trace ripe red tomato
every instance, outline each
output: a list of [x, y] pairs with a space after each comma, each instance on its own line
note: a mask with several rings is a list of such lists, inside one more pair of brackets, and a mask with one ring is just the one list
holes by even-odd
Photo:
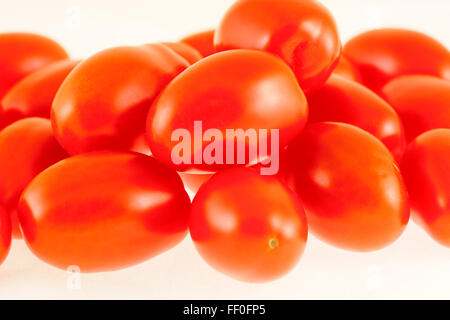
[[50, 120], [39, 118], [28, 118], [17, 121], [4, 129], [0, 133], [0, 205], [4, 207], [11, 217], [13, 229], [13, 235], [16, 239], [22, 237], [17, 218], [17, 203], [22, 192], [32, 179], [39, 173], [51, 165], [67, 157], [66, 153], [56, 141], [53, 135]]
[[237, 167], [217, 173], [202, 186], [193, 201], [190, 223], [190, 234], [200, 255], [215, 269], [241, 281], [258, 282], [274, 280], [285, 274], [295, 266], [303, 253], [307, 238], [307, 224], [303, 208], [295, 195], [287, 187], [271, 176], [261, 176], [254, 170], [240, 167]]
[[265, 50], [282, 58], [292, 69], [296, 75], [302, 89], [308, 92], [321, 86], [329, 76], [337, 64], [341, 53], [341, 46], [335, 22], [329, 11], [320, 3], [314, 0], [279, 0], [275, 1], [269, 0], [242, 0], [236, 2], [225, 15], [216, 31], [214, 40], [216, 49], [220, 51], [238, 48]]
[[413, 219], [419, 223], [435, 240], [445, 246], [450, 247], [450, 129], [434, 129], [423, 134], [417, 137], [408, 147], [403, 158], [401, 168], [409, 192]]
[[189, 64], [192, 64], [202, 59], [203, 58], [201, 54], [196, 49], [189, 45], [185, 43], [181, 42], [166, 42], [162, 43], [169, 48], [174, 51], [189, 62]]
[[25, 33], [2, 33], [0, 36], [0, 100], [4, 96], [11, 87], [26, 75], [44, 66], [56, 61], [68, 58], [66, 51], [57, 43], [50, 39], [40, 35]]
[[9, 252], [11, 243], [11, 224], [9, 215], [6, 212], [3, 208], [0, 208], [0, 266], [6, 258]]
[[404, 124], [407, 142], [411, 141], [420, 134], [432, 129], [439, 128], [450, 128], [450, 81], [444, 80], [430, 76], [416, 75], [410, 75], [397, 78], [388, 83], [382, 90], [382, 95], [389, 104], [396, 110]]
[[56, 138], [69, 153], [73, 154], [102, 149], [130, 149], [138, 136], [144, 134], [145, 128], [145, 116], [154, 99], [169, 81], [188, 66], [187, 61], [165, 46], [160, 44], [138, 47], [118, 47], [105, 50], [81, 62], [69, 75], [61, 86], [54, 100], [51, 112], [52, 123]]
[[378, 29], [363, 33], [350, 40], [345, 46], [343, 53], [346, 58], [357, 68], [362, 78], [362, 83], [366, 86], [378, 93], [387, 82], [398, 76], [410, 74], [425, 74], [445, 78], [450, 80], [450, 52], [440, 43], [427, 35], [414, 31], [398, 29]]
[[215, 53], [216, 53], [214, 46], [214, 36], [215, 30], [209, 30], [193, 34], [182, 39], [181, 42], [186, 43], [199, 51], [203, 57], [206, 57]]
[[142, 262], [174, 246], [182, 240], [187, 234], [190, 200], [177, 173], [161, 164], [152, 158], [141, 154], [126, 152], [99, 151], [77, 156], [61, 161], [41, 173], [31, 182], [22, 195], [19, 204], [19, 216], [25, 239], [29, 247], [39, 258], [52, 265], [65, 269], [72, 265], [80, 266], [81, 272], [93, 272], [114, 270]]
[[69, 73], [78, 63], [78, 61], [66, 60], [55, 62], [43, 67], [20, 80], [4, 97], [1, 103], [5, 125], [9, 124], [20, 119], [28, 117], [37, 117], [50, 118], [50, 113], [51, 105], [58, 89], [63, 81]]
[[[183, 171], [194, 168], [200, 170], [213, 171], [227, 166], [226, 137], [226, 129], [279, 129], [279, 144], [282, 148], [301, 131], [307, 119], [307, 103], [303, 93], [297, 83], [294, 75], [287, 65], [280, 59], [267, 53], [251, 50], [232, 50], [207, 57], [196, 63], [172, 81], [163, 92], [150, 110], [147, 121], [147, 139], [153, 155], [167, 164], [176, 166], [177, 170]], [[216, 141], [223, 146], [222, 164], [195, 163], [196, 154], [203, 155], [208, 142], [198, 144], [192, 143], [189, 157], [190, 163], [177, 161], [185, 155], [171, 154], [174, 147], [178, 145], [179, 141], [172, 141], [172, 134], [175, 129], [186, 129], [194, 137], [194, 121], [202, 121], [203, 132], [211, 128], [219, 130], [223, 137]], [[245, 140], [246, 150], [257, 147]], [[247, 158], [246, 164], [256, 159]], [[178, 157], [174, 162], [171, 156]], [[228, 139], [229, 143], [235, 140]]]
[[323, 87], [308, 96], [309, 110], [310, 110], [309, 123], [328, 121], [348, 123], [361, 128], [369, 132], [382, 141], [398, 161], [401, 157], [405, 147], [405, 137], [403, 127], [400, 119], [392, 107], [381, 98], [370, 90], [356, 82], [345, 79], [337, 75], [332, 75]]
[[361, 76], [360, 76], [358, 71], [348, 60], [348, 59], [343, 56], [341, 56], [338, 64], [334, 70], [333, 73], [343, 77], [349, 80], [351, 80], [357, 82], [361, 82]]
[[323, 122], [309, 125], [295, 141], [288, 147], [290, 173], [289, 182], [302, 200], [306, 211], [309, 227], [316, 236], [326, 242], [338, 247], [358, 251], [371, 251], [387, 246], [401, 235], [409, 219], [409, 208], [407, 194], [401, 175], [390, 152], [380, 141], [370, 134], [354, 126], [342, 123]]

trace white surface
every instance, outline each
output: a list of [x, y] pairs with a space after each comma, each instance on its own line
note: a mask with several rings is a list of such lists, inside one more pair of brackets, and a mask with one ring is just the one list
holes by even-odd
[[[0, 299], [23, 298], [92, 299], [97, 298], [154, 299], [248, 299], [413, 298], [450, 298], [450, 250], [440, 246], [411, 222], [402, 238], [393, 245], [378, 252], [362, 254], [343, 251], [324, 244], [310, 236], [306, 251], [300, 264], [287, 276], [276, 282], [259, 285], [237, 282], [214, 271], [197, 254], [189, 238], [172, 250], [141, 265], [121, 271], [110, 273], [81, 275], [79, 289], [71, 289], [67, 285], [71, 278], [70, 274], [47, 265], [33, 256], [22, 241], [14, 241], [10, 256], [0, 270]], [[0, 31], [29, 31], [46, 34], [63, 44], [74, 57], [81, 58], [110, 46], [139, 44], [155, 41], [176, 40], [192, 32], [214, 27], [233, 0], [129, 0], [125, 1], [85, 0], [42, 0], [38, 1], [22, 0], [9, 1], [0, 0]], [[386, 26], [393, 26], [410, 28], [429, 33], [450, 48], [450, 35], [449, 31], [450, 2], [446, 0], [372, 0], [323, 0], [324, 4], [335, 14], [343, 41], [365, 29]]]

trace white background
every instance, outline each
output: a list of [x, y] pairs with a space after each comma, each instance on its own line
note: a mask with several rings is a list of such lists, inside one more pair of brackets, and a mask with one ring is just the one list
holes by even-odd
[[[0, 269], [0, 299], [18, 298], [95, 299], [99, 298], [148, 299], [260, 299], [401, 298], [450, 298], [450, 249], [439, 246], [411, 221], [405, 233], [395, 244], [378, 252], [361, 254], [339, 250], [322, 243], [310, 235], [306, 251], [299, 265], [288, 275], [280, 280], [266, 284], [248, 284], [235, 281], [216, 272], [200, 259], [188, 237], [176, 248], [136, 267], [110, 273], [81, 275], [79, 289], [70, 289], [67, 284], [71, 277], [68, 273], [47, 265], [33, 256], [22, 241], [14, 241], [10, 255]], [[44, 34], [57, 40], [76, 58], [82, 58], [108, 47], [119, 45], [131, 45], [157, 41], [175, 41], [192, 32], [214, 27], [233, 0], [128, 0], [124, 1], [100, 0], [18, 0], [12, 1], [0, 0], [0, 31], [30, 31]], [[428, 33], [450, 47], [450, 0], [322, 0], [335, 16], [343, 41], [366, 29], [388, 26], [411, 28]]]

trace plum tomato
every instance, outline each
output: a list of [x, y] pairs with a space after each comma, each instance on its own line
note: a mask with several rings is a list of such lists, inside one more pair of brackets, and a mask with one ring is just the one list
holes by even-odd
[[27, 118], [18, 121], [4, 128], [0, 133], [0, 204], [9, 214], [12, 220], [13, 234], [14, 238], [21, 238], [21, 233], [17, 219], [17, 203], [22, 192], [32, 179], [39, 173], [51, 165], [67, 157], [67, 154], [57, 142], [53, 135], [50, 120], [41, 118]]
[[206, 57], [215, 53], [216, 53], [214, 46], [214, 36], [215, 30], [209, 30], [193, 34], [181, 39], [181, 42], [185, 43], [196, 49], [204, 57]]
[[368, 31], [361, 34], [350, 40], [344, 47], [343, 54], [358, 70], [363, 84], [378, 93], [385, 84], [392, 79], [402, 75], [415, 74], [423, 74], [450, 79], [450, 52], [440, 43], [434, 39], [424, 34], [409, 30], [387, 28]]
[[450, 247], [450, 129], [434, 129], [418, 136], [408, 147], [402, 160], [401, 169], [409, 192], [411, 205], [411, 212], [413, 219], [417, 222], [438, 242], [446, 247]]
[[157, 255], [179, 243], [187, 234], [190, 205], [190, 200], [177, 173], [163, 165], [151, 157], [137, 153], [116, 151], [97, 151], [65, 159], [43, 171], [29, 185], [23, 193], [19, 202], [19, 218], [27, 245], [42, 260], [54, 266], [65, 269], [72, 265], [78, 266], [82, 272], [98, 272], [115, 270], [137, 264]]
[[[222, 169], [230, 164], [229, 158], [236, 157], [237, 152], [227, 153], [226, 142], [235, 142], [234, 137], [226, 138], [228, 130], [266, 130], [268, 140], [272, 140], [271, 135], [272, 129], [279, 130], [279, 144], [281, 148], [294, 138], [303, 128], [307, 118], [307, 101], [292, 72], [282, 60], [265, 52], [253, 50], [232, 50], [212, 55], [199, 61], [178, 76], [166, 87], [150, 110], [147, 119], [147, 140], [154, 156], [169, 165], [173, 165], [180, 171], [194, 169], [210, 171]], [[202, 131], [200, 135], [210, 129], [218, 131], [222, 137], [216, 137], [215, 144], [223, 147], [223, 153], [216, 155], [216, 162], [197, 161], [198, 155], [203, 156], [210, 144], [205, 137], [200, 143], [189, 143], [191, 149], [186, 152], [174, 153], [175, 147], [183, 142], [173, 138], [176, 129], [186, 130], [194, 140], [197, 135], [194, 121], [200, 123]], [[245, 139], [245, 150], [258, 147], [249, 139]], [[243, 164], [250, 164], [255, 158], [247, 157]]]
[[361, 78], [358, 71], [348, 60], [348, 59], [343, 56], [341, 56], [338, 64], [334, 70], [333, 73], [343, 77], [349, 80], [351, 80], [357, 82], [361, 82]]
[[0, 33], [0, 100], [4, 96], [11, 87], [26, 75], [53, 62], [60, 60], [67, 59], [68, 55], [64, 49], [56, 42], [46, 37], [40, 35], [28, 33]]
[[4, 97], [1, 103], [5, 126], [20, 119], [30, 117], [41, 117], [49, 119], [51, 106], [57, 91], [63, 81], [69, 73], [78, 63], [78, 61], [66, 60], [55, 62], [41, 68], [25, 77], [16, 84]]
[[154, 99], [165, 86], [179, 73], [189, 66], [187, 61], [167, 47], [161, 44], [155, 44], [138, 47], [118, 47], [104, 50], [81, 62], [67, 77], [56, 94], [51, 111], [51, 119], [56, 138], [69, 153], [74, 154], [103, 149], [112, 149], [129, 150], [137, 137], [145, 132], [145, 117]]
[[282, 58], [292, 69], [296, 75], [302, 89], [306, 92], [313, 90], [321, 86], [327, 79], [337, 64], [341, 53], [341, 44], [334, 19], [330, 13], [320, 2], [313, 0], [242, 0], [236, 2], [228, 11], [223, 18], [216, 31], [214, 40], [215, 46], [218, 51], [233, 49], [252, 49], [265, 50]]
[[409, 208], [407, 192], [399, 170], [390, 152], [378, 139], [360, 128], [344, 123], [323, 122], [309, 125], [288, 148], [289, 171], [289, 183], [303, 201], [310, 229], [319, 239], [337, 247], [355, 251], [370, 251], [379, 249], [392, 243], [401, 235], [409, 220]]
[[202, 59], [203, 57], [196, 49], [189, 45], [185, 43], [181, 42], [163, 42], [165, 43], [161, 43], [166, 46], [188, 61], [190, 63], [188, 64], [193, 64], [198, 61]]
[[432, 76], [416, 75], [408, 75], [399, 77], [389, 82], [382, 90], [382, 95], [387, 102], [397, 111], [404, 125], [407, 142], [411, 142], [416, 137], [422, 133], [432, 129], [443, 128], [450, 128], [450, 81], [443, 80]]
[[369, 132], [382, 141], [398, 161], [400, 159], [406, 145], [404, 131], [401, 120], [392, 107], [381, 98], [370, 90], [363, 86], [355, 82], [336, 75], [332, 75], [323, 87], [311, 94], [307, 96], [310, 113], [308, 122], [311, 123], [327, 121], [342, 122], [354, 125]]
[[197, 250], [209, 265], [221, 272], [238, 280], [250, 282], [262, 282], [274, 280], [289, 272], [298, 262], [304, 250], [307, 239], [307, 223], [303, 207], [296, 196], [288, 187], [272, 176], [260, 176], [256, 170], [246, 168], [236, 167], [217, 173], [201, 187], [193, 201], [189, 225], [191, 236]]
[[0, 266], [6, 258], [9, 252], [11, 243], [11, 224], [9, 215], [4, 209], [0, 207]]

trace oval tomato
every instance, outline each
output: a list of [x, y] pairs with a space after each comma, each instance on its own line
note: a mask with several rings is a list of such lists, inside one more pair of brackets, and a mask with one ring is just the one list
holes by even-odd
[[40, 35], [27, 33], [0, 33], [0, 100], [4, 96], [11, 87], [26, 75], [44, 66], [56, 61], [69, 58], [66, 51], [56, 42], [46, 37]]
[[[174, 165], [180, 171], [194, 168], [199, 170], [214, 171], [228, 165], [227, 156], [233, 158], [233, 164], [237, 163], [236, 159], [237, 152], [227, 153], [226, 142], [235, 143], [234, 137], [227, 138], [226, 131], [238, 129], [266, 130], [269, 142], [272, 129], [279, 129], [279, 144], [282, 148], [301, 131], [307, 119], [307, 103], [303, 93], [297, 83], [294, 75], [289, 68], [282, 60], [267, 53], [251, 50], [232, 50], [207, 57], [198, 62], [174, 79], [165, 89], [150, 110], [147, 121], [147, 139], [154, 156], [169, 165]], [[190, 137], [194, 140], [209, 129], [218, 131], [223, 137], [216, 137], [215, 143], [224, 149], [222, 154], [216, 154], [220, 161], [208, 163], [202, 157], [210, 143], [205, 139], [199, 143], [188, 141], [189, 151], [176, 153], [171, 152], [188, 138], [183, 137], [183, 142], [172, 138], [176, 129], [187, 131]], [[244, 142], [246, 150], [256, 150], [257, 144], [249, 139]], [[194, 125], [194, 121], [202, 122], [199, 135]], [[256, 159], [247, 157], [243, 164], [247, 164]], [[200, 162], [196, 160], [198, 155], [202, 158]]]
[[64, 269], [72, 265], [79, 266], [82, 272], [110, 271], [140, 263], [176, 245], [187, 235], [190, 200], [177, 173], [164, 166], [151, 157], [135, 153], [102, 151], [90, 153], [69, 158], [52, 166], [37, 176], [24, 191], [19, 203], [19, 217], [26, 242], [32, 251], [45, 262]]
[[434, 129], [419, 136], [409, 145], [402, 160], [402, 164], [401, 168], [409, 192], [413, 217], [436, 241], [445, 246], [450, 247], [450, 129]]
[[328, 121], [348, 123], [361, 128], [369, 132], [382, 141], [391, 152], [397, 160], [399, 160], [405, 148], [405, 139], [403, 127], [400, 119], [392, 107], [385, 102], [384, 100], [367, 88], [353, 81], [348, 80], [333, 74], [323, 87], [312, 94], [308, 95], [309, 111], [310, 109], [309, 123]]
[[187, 61], [165, 46], [158, 44], [139, 47], [120, 47], [108, 49], [96, 54], [80, 63], [69, 75], [61, 86], [53, 102], [51, 113], [52, 123], [56, 138], [69, 153], [73, 154], [102, 149], [130, 149], [138, 136], [144, 134], [145, 128], [145, 117], [153, 100], [172, 78], [188, 66]]
[[411, 141], [420, 134], [432, 129], [441, 128], [450, 128], [450, 81], [444, 80], [430, 76], [416, 75], [398, 77], [390, 82], [382, 89], [382, 95], [389, 104], [396, 110], [404, 124], [407, 141]]
[[348, 59], [343, 56], [341, 56], [338, 64], [334, 70], [333, 73], [343, 77], [349, 80], [355, 81], [356, 82], [360, 82], [361, 78], [358, 71], [348, 60]]
[[39, 173], [51, 165], [67, 157], [66, 153], [56, 141], [53, 135], [50, 121], [42, 118], [28, 118], [17, 121], [4, 129], [0, 133], [0, 205], [4, 207], [11, 217], [14, 237], [21, 238], [21, 232], [18, 224], [16, 211], [19, 198], [22, 192], [32, 179]]
[[290, 176], [288, 181], [302, 200], [305, 207], [310, 229], [319, 239], [338, 247], [358, 251], [369, 251], [379, 249], [391, 243], [401, 235], [409, 219], [409, 208], [406, 189], [399, 171], [390, 152], [380, 141], [370, 134], [354, 126], [341, 123], [324, 122], [309, 125], [295, 141], [288, 147]]
[[237, 167], [216, 174], [202, 186], [193, 201], [190, 223], [190, 234], [200, 255], [215, 269], [241, 281], [258, 282], [274, 280], [285, 274], [295, 266], [303, 253], [307, 238], [307, 224], [303, 208], [297, 198], [287, 187], [271, 176], [260, 176], [255, 170]]
[[50, 118], [50, 111], [53, 100], [58, 89], [63, 81], [72, 69], [78, 64], [78, 61], [66, 60], [56, 62], [52, 63], [28, 75], [21, 80], [6, 94], [1, 102], [4, 120], [6, 125], [23, 118], [32, 117], [37, 117]]
[[0, 208], [0, 266], [6, 258], [9, 252], [11, 243], [11, 225], [10, 218], [6, 211], [2, 208]]
[[182, 42], [163, 42], [165, 43], [161, 43], [166, 46], [184, 58], [191, 64], [192, 64], [202, 59], [202, 55], [194, 48], [187, 44]]
[[430, 37], [424, 34], [410, 30], [394, 29], [378, 29], [362, 33], [351, 40], [345, 45], [343, 53], [346, 58], [357, 68], [361, 76], [361, 80], [363, 84], [378, 93], [385, 84], [392, 79], [402, 75], [413, 74], [426, 74], [445, 78], [450, 80], [450, 52], [442, 44]]
[[214, 36], [215, 30], [209, 30], [197, 33], [187, 36], [180, 41], [186, 43], [200, 52], [203, 57], [206, 57], [215, 53], [216, 53], [214, 46]]
[[215, 33], [215, 46], [218, 51], [240, 48], [265, 50], [282, 58], [292, 69], [296, 75], [302, 89], [308, 92], [321, 86], [329, 76], [337, 64], [341, 53], [341, 46], [335, 22], [329, 11], [320, 3], [314, 0], [279, 0], [275, 1], [269, 0], [243, 0], [235, 2], [225, 15]]

